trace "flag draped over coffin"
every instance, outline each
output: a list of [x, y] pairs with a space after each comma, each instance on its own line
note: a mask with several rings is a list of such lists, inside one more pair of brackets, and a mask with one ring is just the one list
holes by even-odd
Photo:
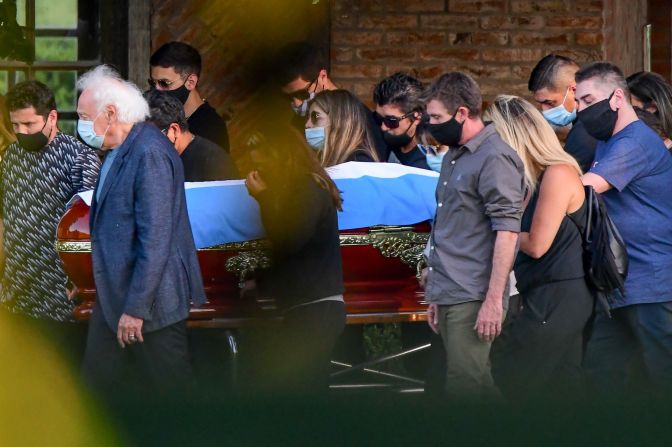
[[[345, 230], [369, 227], [377, 225], [410, 225], [432, 219], [436, 209], [435, 192], [439, 175], [435, 172], [392, 163], [371, 163], [350, 162], [332, 167], [327, 170], [341, 192], [343, 200], [343, 211], [339, 213], [339, 230]], [[197, 248], [204, 248], [231, 242], [239, 242], [264, 238], [265, 233], [261, 222], [258, 204], [248, 193], [243, 180], [185, 183], [187, 206], [195, 242]], [[79, 195], [90, 205], [91, 191]]]

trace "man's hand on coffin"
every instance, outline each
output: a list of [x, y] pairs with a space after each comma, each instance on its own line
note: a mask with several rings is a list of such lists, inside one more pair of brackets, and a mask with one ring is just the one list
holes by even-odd
[[126, 314], [122, 314], [118, 326], [117, 338], [120, 346], [123, 348], [126, 346], [137, 342], [142, 343], [143, 339], [142, 332], [143, 320]]
[[425, 289], [427, 281], [428, 272], [428, 268], [426, 267], [422, 269], [421, 272], [419, 280], [419, 284], [422, 289]]
[[250, 195], [254, 196], [258, 194], [267, 189], [267, 185], [262, 179], [258, 171], [251, 171], [247, 176], [245, 183], [246, 186]]

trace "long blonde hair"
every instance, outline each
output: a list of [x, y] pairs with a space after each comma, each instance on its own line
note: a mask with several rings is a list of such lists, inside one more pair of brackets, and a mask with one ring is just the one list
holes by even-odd
[[325, 141], [324, 148], [318, 153], [322, 166], [327, 167], [346, 162], [352, 154], [358, 151], [362, 151], [375, 161], [379, 161], [373, 140], [367, 125], [368, 121], [364, 108], [354, 95], [345, 89], [319, 92], [312, 101], [317, 106], [323, 110], [329, 117], [329, 125], [325, 130]]
[[554, 131], [541, 114], [532, 104], [520, 97], [509, 95], [499, 95], [484, 114], [484, 119], [494, 123], [497, 131], [503, 140], [517, 152], [524, 164], [526, 185], [531, 193], [536, 189], [539, 177], [548, 166], [560, 164], [570, 165], [576, 170], [578, 175], [583, 174], [576, 160], [563, 149]]

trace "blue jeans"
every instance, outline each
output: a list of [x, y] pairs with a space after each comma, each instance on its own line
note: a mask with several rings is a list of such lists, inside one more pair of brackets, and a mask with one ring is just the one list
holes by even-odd
[[593, 330], [588, 342], [584, 362], [584, 366], [591, 384], [595, 390], [604, 394], [646, 390], [660, 396], [660, 392], [669, 393], [672, 388], [672, 301], [662, 303], [638, 304], [616, 309], [611, 311], [611, 319], [602, 311], [598, 311], [594, 323]]

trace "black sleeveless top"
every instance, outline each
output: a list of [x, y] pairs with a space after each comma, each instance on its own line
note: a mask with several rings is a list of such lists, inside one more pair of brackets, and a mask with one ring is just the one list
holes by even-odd
[[[522, 293], [533, 288], [547, 283], [580, 278], [584, 277], [583, 259], [582, 236], [584, 230], [587, 208], [585, 198], [580, 208], [573, 213], [564, 216], [554, 240], [549, 249], [541, 258], [534, 259], [519, 250], [514, 266], [517, 283], [516, 288]], [[539, 185], [523, 215], [521, 225], [521, 232], [529, 232], [539, 197]]]

